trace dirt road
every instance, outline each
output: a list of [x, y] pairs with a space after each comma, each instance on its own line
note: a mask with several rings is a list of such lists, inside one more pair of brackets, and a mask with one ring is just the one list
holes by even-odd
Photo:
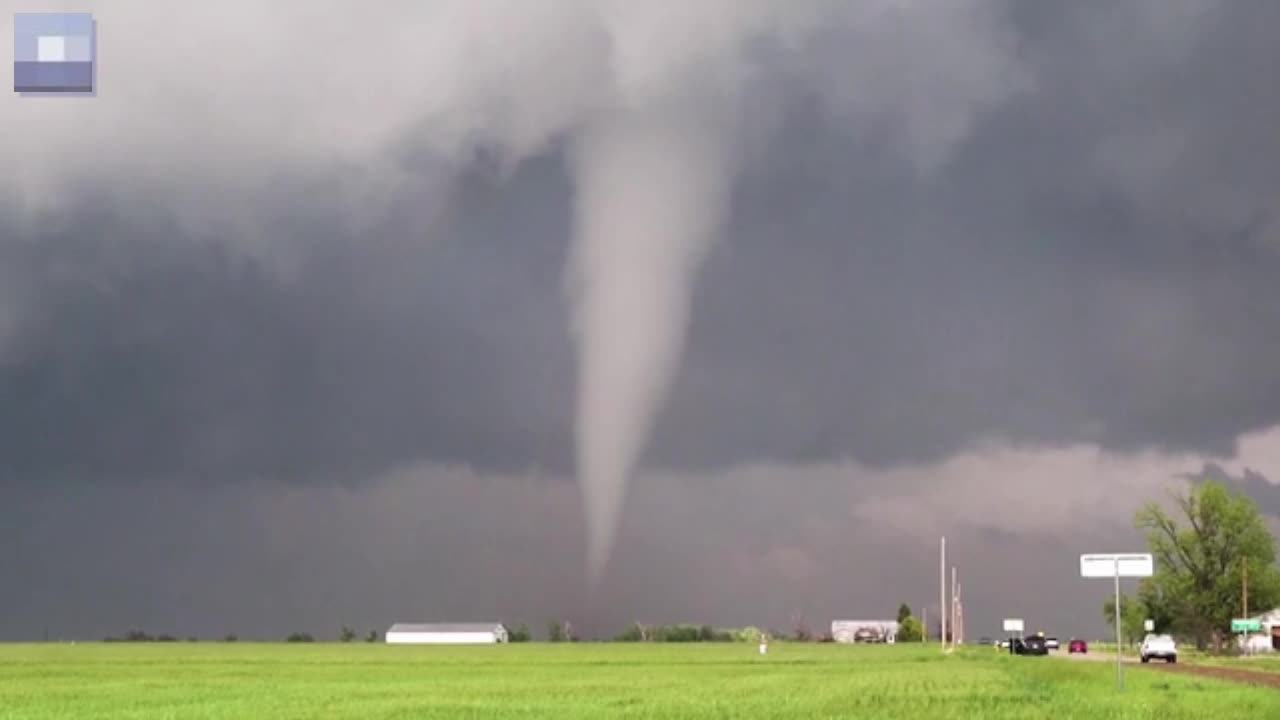
[[1233, 667], [1180, 663], [1171, 665], [1162, 663], [1149, 665], [1154, 669], [1179, 674], [1187, 674], [1280, 689], [1280, 673]]

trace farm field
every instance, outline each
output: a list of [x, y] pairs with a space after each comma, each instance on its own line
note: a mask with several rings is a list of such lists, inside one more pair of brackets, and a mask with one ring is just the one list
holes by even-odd
[[929, 718], [1187, 719], [1210, 717], [1280, 717], [1280, 692], [1147, 668], [1128, 668], [1124, 693], [1114, 690], [1114, 668], [1105, 663], [1072, 663], [1053, 658], [1017, 658], [980, 648], [943, 657], [936, 648], [775, 644], [765, 658], [746, 645], [525, 644], [484, 647], [394, 647], [358, 644], [80, 644], [74, 645], [0, 645], [0, 719], [49, 718], [557, 718]]

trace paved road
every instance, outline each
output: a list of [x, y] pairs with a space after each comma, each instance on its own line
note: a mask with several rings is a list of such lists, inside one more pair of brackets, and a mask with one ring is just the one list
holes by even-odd
[[[1084, 661], [1109, 662], [1114, 664], [1116, 657], [1114, 653], [1100, 652], [1094, 652], [1070, 654], [1064, 651], [1060, 651], [1052, 654], [1057, 657], [1061, 657], [1073, 661]], [[1125, 655], [1122, 659], [1123, 663], [1128, 664], [1139, 663], [1139, 657]]]

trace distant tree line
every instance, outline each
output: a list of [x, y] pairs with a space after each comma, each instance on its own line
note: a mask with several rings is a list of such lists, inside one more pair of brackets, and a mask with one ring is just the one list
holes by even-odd
[[[729, 643], [736, 642], [753, 643], [758, 642], [764, 632], [755, 627], [735, 628], [718, 628], [705, 624], [700, 625], [690, 624], [651, 625], [637, 622], [612, 639], [616, 642], [662, 642], [673, 643], [716, 642]], [[771, 637], [780, 637], [780, 635], [771, 633]]]
[[[165, 634], [152, 635], [142, 630], [131, 630], [119, 636], [109, 636], [104, 638], [104, 642], [129, 642], [134, 643], [157, 642], [178, 642], [179, 638], [173, 635]], [[306, 643], [315, 642], [314, 636], [305, 632], [295, 632], [286, 636], [285, 642], [294, 643]], [[341, 642], [354, 642], [357, 638], [356, 632], [348, 626], [342, 626], [338, 637]], [[364, 637], [364, 641], [370, 643], [377, 642], [380, 636], [378, 631], [374, 630], [369, 632]], [[220, 641], [228, 643], [238, 642], [239, 638], [235, 633], [229, 633], [222, 637]], [[198, 642], [198, 638], [191, 636], [186, 639], [187, 642]]]
[[138, 643], [161, 642], [178, 642], [178, 638], [168, 634], [151, 635], [144, 631], [135, 629], [127, 632], [121, 636], [109, 636], [103, 639], [106, 642], [121, 642]]

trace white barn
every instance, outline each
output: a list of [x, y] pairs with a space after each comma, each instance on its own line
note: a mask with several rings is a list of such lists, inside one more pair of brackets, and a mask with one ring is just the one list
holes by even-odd
[[1251, 618], [1260, 622], [1261, 631], [1249, 635], [1247, 643], [1244, 638], [1238, 638], [1238, 643], [1242, 648], [1256, 653], [1261, 652], [1274, 652], [1280, 649], [1280, 608]]
[[485, 644], [504, 643], [508, 641], [508, 632], [502, 623], [431, 623], [427, 624], [395, 623], [385, 634], [385, 643], [390, 644]]

